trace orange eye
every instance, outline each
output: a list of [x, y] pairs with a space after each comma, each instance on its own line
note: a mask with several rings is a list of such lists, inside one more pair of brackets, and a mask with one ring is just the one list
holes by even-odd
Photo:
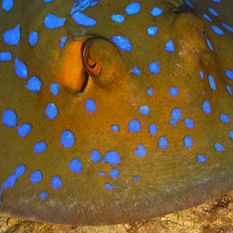
[[90, 58], [88, 58], [87, 61], [87, 68], [89, 72], [95, 76], [98, 76], [100, 73], [101, 69], [100, 64], [97, 63], [97, 62]]

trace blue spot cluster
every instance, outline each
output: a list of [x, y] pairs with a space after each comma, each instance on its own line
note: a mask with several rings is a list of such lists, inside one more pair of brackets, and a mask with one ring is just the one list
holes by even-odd
[[59, 42], [59, 47], [60, 49], [64, 48], [65, 44], [67, 40], [67, 36], [64, 36], [64, 38], [63, 36]]
[[118, 14], [113, 14], [111, 17], [112, 21], [119, 23], [123, 23], [125, 19], [126, 18], [122, 15]]
[[6, 126], [10, 128], [15, 127], [17, 125], [18, 119], [16, 114], [14, 110], [10, 109], [6, 109], [3, 111], [2, 118], [2, 123]]
[[146, 155], [147, 151], [147, 150], [144, 146], [143, 144], [138, 144], [137, 148], [134, 152], [134, 154], [138, 157], [144, 157]]
[[11, 29], [4, 32], [3, 35], [3, 40], [6, 44], [11, 45], [16, 45], [18, 44], [20, 40], [20, 36], [21, 34], [20, 29], [21, 25], [19, 23], [17, 26]]
[[62, 147], [69, 148], [71, 147], [74, 146], [75, 142], [75, 137], [73, 133], [69, 130], [64, 130], [62, 134], [60, 139], [61, 143], [64, 146]]
[[68, 166], [71, 171], [75, 173], [80, 173], [78, 172], [82, 171], [82, 165], [81, 161], [80, 161], [76, 158], [74, 158], [69, 164]]
[[150, 26], [147, 28], [147, 32], [149, 36], [156, 36], [158, 31], [158, 27], [156, 26]]
[[226, 89], [230, 96], [231, 94], [232, 96], [232, 90], [230, 86], [228, 85], [226, 85]]
[[115, 132], [119, 131], [120, 128], [119, 125], [112, 125], [111, 128], [113, 132]]
[[95, 25], [96, 25], [97, 21], [94, 19], [87, 16], [80, 12], [75, 12], [72, 16], [73, 20], [79, 25], [85, 26], [87, 27], [91, 27]]
[[46, 108], [45, 111], [45, 112], [49, 119], [53, 119], [57, 116], [58, 112], [56, 105], [52, 103], [49, 103]]
[[172, 40], [169, 40], [166, 44], [164, 48], [165, 51], [170, 52], [174, 52], [174, 44]]
[[105, 155], [103, 159], [102, 158], [102, 162], [106, 162], [111, 165], [117, 165], [115, 164], [121, 163], [121, 159], [117, 151], [108, 151]]
[[23, 124], [19, 126], [18, 125], [17, 132], [20, 137], [25, 137], [30, 133], [32, 128], [31, 124], [26, 123], [24, 124]]
[[150, 13], [152, 16], [158, 16], [162, 14], [163, 10], [159, 8], [155, 7], [154, 7]]
[[190, 129], [194, 127], [194, 123], [192, 119], [186, 118], [184, 121], [186, 128]]
[[159, 138], [158, 145], [160, 149], [166, 149], [169, 145], [169, 144], [168, 140], [166, 136], [163, 136]]
[[115, 169], [112, 169], [109, 173], [111, 177], [115, 179], [118, 178], [118, 177], [120, 173], [118, 169], [117, 168], [113, 168]]
[[208, 46], [211, 51], [214, 51], [213, 47], [209, 39], [207, 37], [206, 40]]
[[42, 191], [40, 194], [40, 198], [41, 200], [45, 200], [48, 196], [48, 193], [46, 191]]
[[116, 36], [112, 36], [112, 40], [121, 50], [121, 51], [125, 52], [123, 51], [130, 51], [132, 50], [132, 46], [129, 40], [126, 38], [122, 36], [118, 36], [120, 35]]
[[214, 145], [216, 150], [219, 152], [221, 152], [225, 150], [225, 148], [219, 143], [215, 143]]
[[134, 176], [133, 178], [135, 179], [133, 181], [135, 182], [139, 180], [140, 178], [140, 176]]
[[107, 183], [106, 182], [105, 187], [108, 191], [109, 190], [114, 189], [116, 187], [114, 185]]
[[202, 104], [202, 111], [207, 114], [209, 114], [211, 112], [211, 108], [210, 104], [208, 100], [205, 100]]
[[178, 108], [174, 108], [171, 113], [171, 118], [172, 118], [169, 122], [170, 125], [175, 126], [177, 125], [177, 122], [180, 118], [181, 120], [182, 115], [181, 110]]
[[149, 132], [151, 135], [155, 135], [158, 131], [156, 124], [153, 123], [149, 125]]
[[14, 4], [14, 0], [2, 0], [2, 9], [6, 11], [10, 11], [13, 7]]
[[150, 112], [150, 107], [148, 105], [144, 105], [139, 107], [139, 112], [143, 115], [148, 115]]
[[191, 4], [189, 0], [185, 0], [185, 2], [190, 8], [194, 8], [192, 4]]
[[34, 31], [32, 31], [29, 35], [29, 42], [31, 46], [35, 46], [37, 44], [39, 37], [38, 32]]
[[225, 74], [229, 79], [233, 80], [233, 70], [227, 70], [226, 69]]
[[50, 86], [50, 90], [53, 95], [57, 96], [59, 91], [59, 84], [57, 83], [52, 83]]
[[15, 66], [14, 66], [16, 74], [19, 78], [27, 78], [28, 76], [28, 70], [26, 65], [20, 60], [16, 57], [15, 60]]
[[132, 72], [138, 76], [142, 75], [141, 74], [141, 71], [135, 66], [134, 68], [133, 66]]
[[44, 23], [44, 24], [47, 29], [51, 29], [52, 30], [56, 28], [64, 26], [64, 24], [66, 20], [66, 18], [62, 17], [64, 18], [60, 18], [58, 17], [54, 14], [49, 13], [45, 18]]
[[24, 174], [26, 170], [26, 166], [24, 165], [18, 165], [16, 168], [15, 173], [14, 173], [8, 177], [8, 179], [1, 185], [0, 192], [0, 198], [1, 196], [3, 191], [6, 189], [14, 186], [18, 178], [19, 178], [24, 175]]
[[132, 120], [130, 120], [128, 126], [129, 133], [130, 132], [137, 133], [141, 130], [141, 126], [138, 120], [134, 119]]
[[45, 151], [47, 147], [47, 144], [46, 143], [42, 141], [43, 142], [39, 142], [35, 144], [33, 149], [35, 154], [37, 154], [41, 153]]
[[129, 15], [133, 15], [139, 13], [141, 8], [139, 3], [137, 2], [133, 2], [129, 4], [125, 9], [125, 10], [128, 16]]
[[197, 162], [201, 163], [206, 162], [207, 158], [207, 156], [199, 154], [198, 156], [197, 154]]
[[220, 114], [220, 120], [226, 124], [228, 124], [230, 120], [230, 118], [228, 114]]
[[224, 33], [224, 31], [220, 29], [220, 28], [215, 25], [211, 25], [213, 26], [211, 27], [214, 32], [219, 35], [223, 35]]
[[36, 184], [40, 182], [42, 179], [42, 175], [41, 171], [37, 170], [33, 172], [32, 172], [30, 176], [30, 179], [32, 184]]
[[94, 113], [96, 110], [96, 106], [95, 102], [91, 99], [87, 99], [89, 100], [86, 100], [85, 105], [86, 110], [90, 112], [90, 113]]
[[90, 155], [90, 157], [94, 163], [96, 163], [100, 161], [101, 157], [101, 153], [97, 150], [93, 150]]
[[160, 72], [160, 67], [159, 62], [151, 62], [149, 65], [149, 70], [151, 74], [156, 74]]
[[185, 136], [184, 139], [184, 147], [189, 149], [190, 148], [191, 148], [193, 144], [193, 140], [191, 136]]
[[40, 80], [37, 76], [32, 76], [28, 81], [26, 85], [25, 86], [26, 88], [35, 94], [39, 93], [41, 89], [42, 86], [42, 82]]
[[218, 12], [214, 9], [212, 8], [208, 8], [209, 11], [212, 15], [217, 16], [218, 16]]
[[153, 89], [152, 88], [148, 88], [147, 90], [147, 94], [150, 96], [153, 96]]
[[172, 87], [169, 89], [169, 93], [172, 97], [176, 97], [178, 94], [178, 88], [176, 87]]
[[11, 52], [0, 52], [0, 62], [7, 61], [11, 60], [12, 59], [12, 55]]
[[54, 176], [51, 180], [51, 185], [54, 190], [56, 190], [60, 188], [61, 188], [62, 184], [61, 178], [58, 176]]
[[210, 75], [208, 76], [209, 82], [211, 89], [215, 91], [216, 89], [216, 87], [214, 79], [212, 75]]

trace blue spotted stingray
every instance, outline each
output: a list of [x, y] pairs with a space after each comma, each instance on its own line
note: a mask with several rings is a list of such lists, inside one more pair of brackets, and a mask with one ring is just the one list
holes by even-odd
[[21, 217], [38, 221], [83, 225], [95, 225], [125, 223], [150, 218], [193, 206], [217, 198], [233, 189], [233, 106], [232, 102], [233, 74], [233, 23], [232, 18], [233, 2], [229, 0], [121, 0], [117, 1], [103, 0], [2, 0], [0, 12], [0, 116], [0, 215]]

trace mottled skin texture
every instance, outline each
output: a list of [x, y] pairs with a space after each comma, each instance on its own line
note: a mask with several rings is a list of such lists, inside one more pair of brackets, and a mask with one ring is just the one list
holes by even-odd
[[[110, 19], [112, 13], [122, 13], [124, 9], [131, 1], [119, 1], [101, 0], [96, 7], [86, 9], [84, 13], [98, 21], [96, 27], [86, 28], [76, 24], [69, 15], [69, 11], [72, 7], [73, 1], [57, 1], [47, 6], [40, 2], [22, 1], [16, 1], [12, 14], [0, 11], [1, 33], [20, 22], [23, 26], [20, 45], [16, 46], [9, 46], [0, 41], [1, 49], [10, 51], [26, 63], [29, 70], [29, 77], [37, 74], [43, 83], [42, 91], [37, 96], [25, 89], [26, 80], [19, 79], [14, 73], [14, 60], [0, 64], [0, 112], [7, 108], [13, 108], [18, 116], [18, 124], [29, 122], [34, 126], [32, 132], [25, 138], [18, 137], [16, 128], [10, 129], [0, 124], [0, 172], [0, 185], [14, 172], [17, 165], [26, 164], [26, 173], [16, 182], [15, 186], [4, 191], [1, 197], [0, 214], [5, 215], [29, 218], [34, 220], [69, 224], [92, 225], [123, 223], [157, 216], [195, 205], [218, 197], [233, 189], [233, 142], [228, 135], [229, 130], [233, 130], [233, 112], [232, 97], [225, 90], [226, 83], [233, 88], [233, 83], [224, 74], [224, 70], [233, 68], [233, 38], [229, 31], [222, 37], [215, 34], [203, 18], [199, 17], [212, 3], [205, 1], [196, 1], [195, 10], [188, 12], [190, 8], [181, 6], [181, 1], [152, 0], [140, 1], [142, 8], [139, 14], [126, 17], [126, 22], [122, 24], [113, 23]], [[63, 50], [58, 49], [58, 41], [68, 33], [68, 46], [87, 34], [94, 38], [87, 40], [83, 60], [78, 64], [71, 63], [67, 69], [85, 68], [85, 61], [89, 56], [101, 65], [101, 73], [97, 78], [89, 75], [87, 84], [82, 92], [75, 93], [61, 77], [63, 66]], [[108, 150], [117, 150], [122, 161], [116, 166], [101, 162], [94, 164], [89, 156], [93, 149], [98, 149], [103, 157]], [[68, 16], [64, 27], [50, 31], [44, 27], [43, 20], [50, 11], [61, 17]], [[133, 51], [123, 52], [111, 42], [112, 35], [119, 35], [127, 37], [133, 45]], [[75, 134], [76, 142], [74, 147], [66, 149], [60, 144], [60, 136], [65, 129], [69, 129]], [[59, 113], [55, 120], [41, 119], [47, 104], [52, 102], [57, 105]], [[233, 9], [232, 1], [222, 0], [219, 9], [225, 22], [232, 25], [228, 9]], [[68, 170], [68, 163], [76, 156], [82, 162], [84, 170], [77, 175]], [[176, 127], [169, 125], [171, 111], [175, 107], [182, 109], [182, 118]], [[38, 155], [33, 154], [33, 144], [44, 139], [48, 146], [45, 152]], [[140, 121], [143, 130], [137, 133], [129, 133], [128, 123], [132, 118]], [[29, 177], [33, 170], [41, 170], [44, 179], [38, 184], [31, 184]], [[40, 31], [38, 44], [32, 48], [27, 41], [28, 35], [33, 30]], [[63, 185], [59, 190], [53, 190], [50, 184], [50, 178], [60, 175]], [[160, 61], [160, 74], [151, 74], [148, 70], [148, 64], [153, 61]], [[147, 147], [147, 153], [142, 159], [133, 155], [139, 143]], [[94, 113], [88, 113], [84, 106], [87, 99], [94, 99], [97, 109]], [[54, 82], [59, 82], [61, 86], [58, 97], [53, 96], [49, 91], [49, 85]], [[147, 27], [154, 24], [159, 26], [158, 36], [152, 38], [147, 35]], [[169, 139], [169, 147], [163, 150], [158, 147], [158, 138], [166, 135]], [[211, 114], [204, 114], [201, 109], [202, 102], [208, 98], [211, 105]], [[189, 149], [184, 148], [183, 139], [186, 135], [192, 136], [195, 144]], [[175, 53], [164, 52], [164, 45], [170, 39], [174, 41]], [[150, 105], [151, 111], [146, 117], [139, 113], [138, 107], [146, 104]], [[164, 9], [164, 13], [158, 17], [152, 17], [149, 13], [154, 6]], [[225, 124], [219, 120], [219, 113], [228, 113], [231, 119], [230, 124]], [[120, 174], [116, 181], [107, 174], [113, 167], [118, 167]], [[192, 118], [195, 123], [193, 130], [185, 128], [183, 118]], [[153, 136], [149, 134], [147, 126], [151, 123], [156, 123], [159, 131]], [[210, 73], [215, 77], [216, 91], [210, 89], [207, 77]], [[171, 86], [177, 86], [180, 92], [176, 98], [171, 97], [168, 92]], [[204, 163], [197, 163], [196, 158], [197, 154], [205, 154], [209, 159]], [[226, 150], [218, 153], [213, 146], [216, 141], [223, 144]], [[207, 35], [215, 49], [214, 53], [210, 51], [206, 43], [205, 35]], [[142, 72], [141, 77], [137, 76], [130, 71], [136, 65]], [[40, 200], [39, 193], [45, 189], [49, 195], [46, 200]], [[120, 124], [120, 132], [111, 132], [112, 124]], [[110, 190], [105, 190], [104, 183], [114, 184], [117, 188]], [[154, 95], [150, 98], [146, 92], [149, 86], [154, 90]], [[199, 70], [203, 70], [205, 78], [200, 80]], [[140, 181], [132, 182], [135, 175], [140, 175]], [[107, 173], [104, 177], [97, 177], [100, 171]]]

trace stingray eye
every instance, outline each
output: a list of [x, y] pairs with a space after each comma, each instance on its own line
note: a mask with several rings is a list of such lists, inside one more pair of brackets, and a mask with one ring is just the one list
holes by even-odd
[[100, 74], [101, 70], [100, 64], [96, 61], [90, 58], [88, 58], [87, 61], [87, 70], [94, 76], [98, 76]]

